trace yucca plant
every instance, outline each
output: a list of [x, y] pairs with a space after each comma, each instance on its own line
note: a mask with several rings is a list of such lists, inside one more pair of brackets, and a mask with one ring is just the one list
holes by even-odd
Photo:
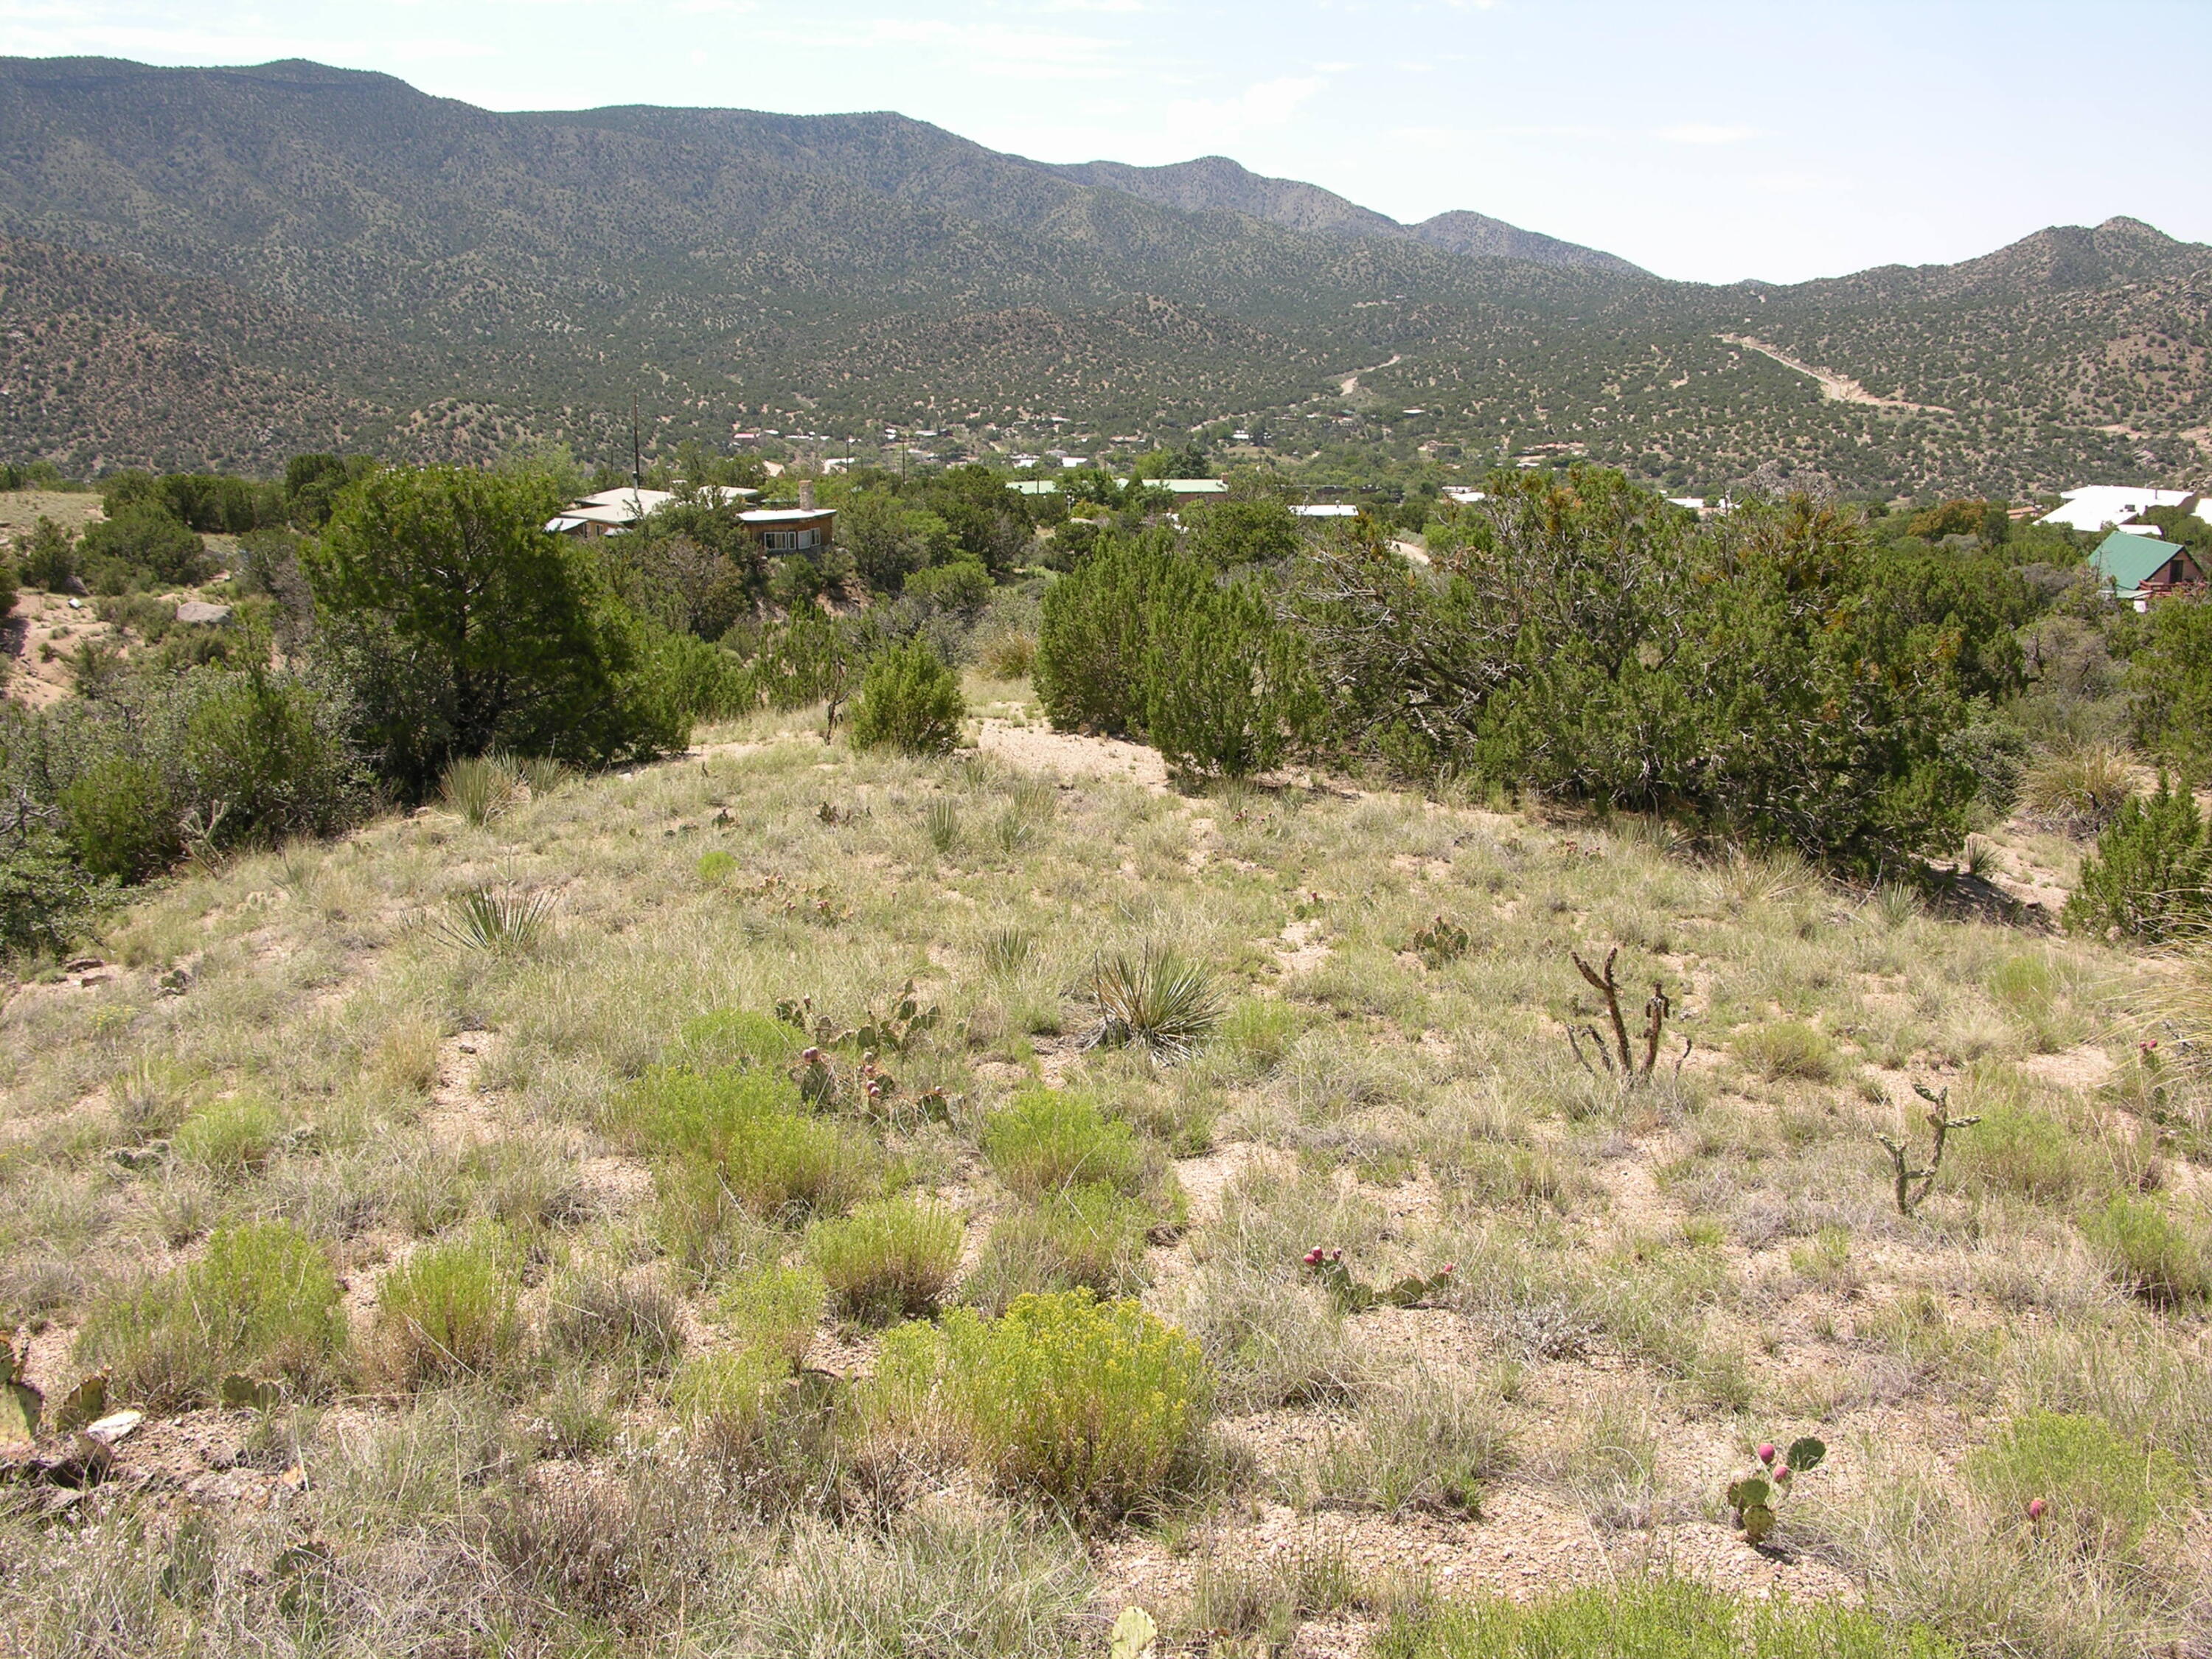
[[1219, 1024], [1223, 1012], [1222, 998], [1212, 975], [1201, 966], [1185, 963], [1175, 952], [1148, 946], [1140, 957], [1117, 953], [1096, 963], [1087, 994], [1097, 1009], [1097, 1020], [1085, 1039], [1084, 1047], [1141, 1045], [1155, 1060], [1171, 1060], [1187, 1055], [1206, 1039]]
[[504, 953], [527, 952], [540, 941], [550, 922], [555, 902], [551, 894], [507, 895], [480, 884], [451, 898], [452, 913], [437, 930], [445, 939], [464, 949]]
[[514, 773], [534, 797], [548, 794], [559, 788], [571, 775], [571, 769], [558, 760], [544, 757], [524, 757], [514, 760], [512, 763]]
[[524, 782], [514, 763], [503, 756], [495, 754], [456, 760], [447, 768], [441, 782], [441, 795], [444, 804], [473, 827], [481, 827], [511, 809], [523, 796]]
[[937, 852], [941, 854], [950, 854], [957, 846], [960, 837], [960, 825], [957, 806], [949, 799], [941, 798], [931, 801], [925, 811], [925, 823], [929, 840]]
[[1035, 957], [1035, 939], [1029, 932], [1018, 928], [1003, 928], [994, 933], [984, 942], [981, 951], [985, 969], [994, 979], [1010, 980], [1018, 976]]

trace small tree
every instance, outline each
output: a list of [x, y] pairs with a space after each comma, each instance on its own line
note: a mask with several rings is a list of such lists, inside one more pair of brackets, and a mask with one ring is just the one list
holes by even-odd
[[1172, 532], [1152, 531], [1135, 538], [1104, 538], [1075, 570], [1047, 590], [1042, 606], [1036, 686], [1048, 718], [1056, 730], [1089, 729], [1118, 734], [1141, 728], [1147, 714], [1143, 679], [1153, 602], [1168, 585], [1195, 586], [1196, 567], [1176, 556]]
[[2084, 860], [2076, 889], [2065, 907], [2064, 918], [2069, 928], [2093, 933], [2116, 931], [2127, 937], [2151, 943], [2169, 939], [2187, 923], [2212, 913], [2212, 845], [2208, 845], [2204, 822], [2188, 789], [2173, 787], [2162, 772], [2155, 794], [2130, 799], [2100, 836], [2094, 854]]
[[851, 722], [851, 741], [856, 749], [887, 747], [912, 755], [943, 754], [956, 744], [967, 709], [957, 672], [941, 662], [925, 643], [917, 639], [884, 652], [869, 667], [863, 681], [862, 696]]
[[77, 570], [76, 545], [69, 532], [50, 517], [40, 515], [21, 553], [21, 575], [27, 585], [50, 592], [64, 592], [74, 581]]
[[659, 750], [677, 738], [635, 675], [639, 634], [628, 611], [607, 592], [588, 553], [541, 527], [561, 504], [557, 486], [540, 474], [382, 468], [343, 490], [326, 529], [301, 555], [319, 615], [318, 651], [338, 667], [360, 702], [362, 737], [385, 774], [411, 795], [429, 787], [450, 759], [497, 750], [591, 763]]
[[1318, 702], [1296, 637], [1275, 623], [1258, 591], [1247, 584], [1221, 588], [1203, 582], [1189, 587], [1171, 583], [1152, 607], [1144, 669], [1146, 728], [1151, 743], [1182, 773], [1240, 777], [1274, 767], [1289, 744], [1310, 726], [1318, 712]]

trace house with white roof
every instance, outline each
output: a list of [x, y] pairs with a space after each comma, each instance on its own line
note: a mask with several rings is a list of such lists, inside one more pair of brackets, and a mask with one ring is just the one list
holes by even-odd
[[2131, 525], [2128, 521], [2157, 507], [2178, 507], [2212, 520], [2198, 492], [2134, 486], [2087, 486], [2062, 492], [2062, 505], [2037, 521], [2043, 524], [2087, 532], [2116, 528], [2154, 535], [2159, 533], [2153, 526]]
[[[678, 499], [675, 492], [623, 486], [581, 497], [568, 505], [543, 527], [547, 532], [593, 537], [626, 532], [630, 526]], [[760, 491], [737, 487], [708, 486], [697, 494], [728, 505], [758, 498]]]

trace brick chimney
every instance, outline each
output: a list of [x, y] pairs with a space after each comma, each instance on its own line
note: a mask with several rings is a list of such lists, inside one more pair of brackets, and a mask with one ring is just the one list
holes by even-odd
[[799, 499], [799, 506], [803, 510], [812, 510], [816, 506], [813, 483], [810, 478], [800, 482]]

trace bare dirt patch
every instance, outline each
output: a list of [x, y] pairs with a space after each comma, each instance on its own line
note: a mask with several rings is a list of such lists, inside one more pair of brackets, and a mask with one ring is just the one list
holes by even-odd
[[978, 749], [1021, 770], [1051, 773], [1071, 778], [1117, 779], [1135, 782], [1157, 793], [1168, 793], [1166, 765], [1156, 750], [1121, 739], [1053, 731], [1046, 727], [988, 719], [980, 723]]

